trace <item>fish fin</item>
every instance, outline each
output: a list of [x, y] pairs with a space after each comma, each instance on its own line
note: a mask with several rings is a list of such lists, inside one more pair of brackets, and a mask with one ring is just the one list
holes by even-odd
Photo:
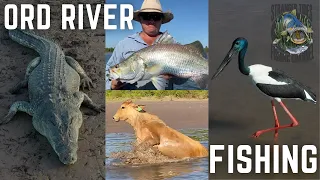
[[313, 33], [313, 31], [309, 26], [307, 29], [307, 33]]
[[287, 35], [287, 31], [285, 30], [286, 31], [282, 31], [281, 34], [282, 36], [286, 36]]
[[309, 44], [312, 44], [313, 43], [313, 39], [308, 40], [310, 41]]
[[153, 84], [157, 90], [165, 90], [166, 87], [168, 87], [169, 81], [160, 76], [156, 76], [152, 78], [151, 79], [151, 80]]
[[151, 80], [149, 79], [150, 80], [145, 80], [139, 81], [139, 84], [137, 84], [138, 89], [139, 88], [147, 85]]
[[198, 76], [194, 76], [190, 78], [202, 89], [207, 89], [208, 87], [208, 81], [209, 77], [208, 74], [202, 74]]
[[273, 42], [273, 44], [278, 44], [281, 39], [275, 39]]
[[186, 47], [190, 50], [193, 51], [193, 52], [198, 54], [205, 58], [206, 58], [206, 54], [203, 47], [202, 43], [199, 41], [195, 41], [189, 44], [183, 45]]
[[143, 68], [141, 68], [139, 72], [136, 74], [135, 78], [124, 82], [127, 82], [125, 83], [133, 84], [140, 80], [145, 76], [146, 70], [146, 66], [143, 62], [142, 60], [138, 60], [138, 64], [139, 62], [141, 66], [143, 66]]
[[287, 40], [287, 43], [290, 39], [290, 36], [287, 36], [286, 42]]
[[139, 80], [136, 79], [131, 79], [133, 80], [127, 80], [129, 81], [123, 80], [119, 80], [123, 83], [134, 84], [135, 83]]
[[173, 38], [166, 30], [158, 39], [155, 44], [173, 44], [175, 43]]
[[152, 66], [147, 68], [146, 71], [153, 76], [155, 75], [159, 75], [162, 69], [162, 66], [160, 65], [154, 65]]
[[292, 15], [296, 16], [296, 9], [293, 9], [291, 12]]

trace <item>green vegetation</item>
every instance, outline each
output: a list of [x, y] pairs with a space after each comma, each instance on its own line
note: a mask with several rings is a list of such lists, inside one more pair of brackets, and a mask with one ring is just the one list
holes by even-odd
[[132, 91], [128, 90], [107, 90], [106, 93], [106, 99], [109, 100], [113, 100], [134, 99], [158, 99], [156, 100], [169, 98], [170, 99], [207, 99], [208, 97], [208, 91], [206, 90], [136, 90]]
[[106, 48], [106, 52], [113, 52], [114, 50], [114, 48]]
[[207, 45], [204, 49], [205, 52], [208, 53], [209, 49]]

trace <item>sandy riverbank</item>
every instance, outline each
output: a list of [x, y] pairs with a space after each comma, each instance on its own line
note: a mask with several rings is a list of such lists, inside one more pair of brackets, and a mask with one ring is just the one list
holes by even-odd
[[[206, 100], [190, 101], [186, 100], [182, 101], [149, 101], [135, 100], [134, 103], [137, 104], [142, 104], [146, 105], [146, 111], [150, 113], [154, 114], [158, 116], [171, 127], [175, 129], [201, 128], [208, 128], [208, 101]], [[112, 117], [120, 106], [123, 101], [109, 102], [107, 100], [106, 111], [106, 133], [124, 132], [128, 132], [133, 133], [132, 127], [128, 124], [124, 122], [116, 122], [112, 120]]]

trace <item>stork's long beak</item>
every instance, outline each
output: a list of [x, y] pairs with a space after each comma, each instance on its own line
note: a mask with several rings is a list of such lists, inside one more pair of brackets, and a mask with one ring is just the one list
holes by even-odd
[[235, 48], [233, 46], [229, 51], [227, 55], [226, 55], [224, 59], [215, 73], [212, 77], [211, 80], [217, 77], [224, 69], [229, 63], [232, 59], [232, 56], [237, 52]]

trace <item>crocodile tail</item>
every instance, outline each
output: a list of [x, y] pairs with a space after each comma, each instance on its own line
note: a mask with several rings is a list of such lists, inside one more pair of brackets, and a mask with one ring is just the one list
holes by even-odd
[[9, 30], [9, 37], [13, 40], [22, 45], [30, 48], [35, 50], [36, 51], [40, 54], [47, 51], [46, 50], [49, 46], [50, 48], [50, 44], [54, 44], [53, 42], [49, 40], [37, 35], [33, 32], [19, 29], [15, 29], [13, 30]]

